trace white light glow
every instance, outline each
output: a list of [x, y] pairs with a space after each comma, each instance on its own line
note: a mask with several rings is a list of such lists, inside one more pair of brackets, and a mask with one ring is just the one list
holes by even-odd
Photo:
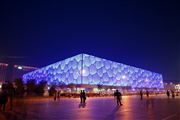
[[83, 69], [81, 72], [83, 74], [87, 73], [85, 72], [87, 71]]
[[127, 77], [124, 75], [121, 77], [124, 79]]
[[22, 69], [22, 66], [18, 66], [18, 69]]

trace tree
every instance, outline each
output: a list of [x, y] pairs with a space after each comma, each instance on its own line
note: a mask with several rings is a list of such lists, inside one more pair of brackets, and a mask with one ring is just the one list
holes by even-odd
[[52, 85], [49, 90], [49, 96], [53, 96], [56, 91], [56, 86], [54, 85]]
[[14, 80], [15, 86], [15, 95], [21, 97], [23, 96], [25, 91], [24, 86], [23, 80], [20, 78], [18, 78]]
[[46, 87], [47, 81], [43, 80], [41, 81], [36, 85], [36, 89], [35, 90], [36, 94], [42, 96], [44, 93], [44, 88]]
[[36, 87], [36, 83], [35, 79], [30, 79], [32, 80], [28, 80], [26, 86], [27, 84], [27, 94], [30, 95], [35, 94]]
[[102, 84], [98, 84], [97, 86], [100, 91], [103, 87], [103, 85]]

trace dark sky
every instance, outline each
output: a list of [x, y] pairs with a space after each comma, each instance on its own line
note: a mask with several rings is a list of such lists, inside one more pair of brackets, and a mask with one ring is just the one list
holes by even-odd
[[119, 0], [115, 1], [111, 0], [107, 1], [91, 0], [76, 1], [78, 0], [59, 0], [55, 1], [49, 0], [37, 1], [11, 1], [5, 0], [1, 2], [0, 9], [1, 13], [0, 28], [0, 51], [1, 61], [3, 61], [1, 56], [24, 56], [24, 58], [18, 59], [11, 59], [11, 61], [26, 65], [41, 67], [58, 61], [75, 55], [80, 53], [84, 53], [134, 66], [160, 73], [162, 73], [165, 81], [180, 81], [180, 76], [178, 79], [178, 73], [180, 74], [178, 67], [180, 68], [179, 50], [178, 39], [179, 41], [180, 28], [179, 24], [180, 18], [178, 7], [178, 3], [175, 1], [158, 0], [152, 1], [133, 1], [124, 0], [126, 1]]

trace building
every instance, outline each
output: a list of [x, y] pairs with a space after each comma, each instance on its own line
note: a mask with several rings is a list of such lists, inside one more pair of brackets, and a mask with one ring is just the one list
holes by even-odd
[[178, 92], [180, 92], [180, 84], [176, 84], [175, 86], [175, 90]]
[[8, 68], [8, 64], [4, 63], [0, 63], [0, 82], [2, 82], [6, 80], [7, 72]]
[[164, 88], [162, 75], [157, 73], [148, 71], [140, 68], [138, 68], [120, 63], [115, 62], [97, 57], [90, 55], [84, 54], [80, 54], [75, 56], [55, 63], [39, 69], [28, 73], [23, 75], [23, 80], [26, 82], [31, 79], [35, 79], [37, 83], [43, 80], [47, 81], [49, 85], [56, 83], [62, 82], [66, 84], [74, 84], [84, 86], [95, 86], [99, 85], [108, 86], [115, 86], [135, 88], [141, 88], [160, 89]]
[[22, 78], [22, 77], [24, 74], [38, 69], [37, 67], [26, 66], [20, 65], [14, 65], [13, 67], [13, 71], [12, 78], [13, 80], [17, 78]]
[[0, 63], [0, 82], [9, 81], [11, 81], [15, 79], [16, 78], [22, 78], [23, 74], [33, 71], [39, 69], [35, 67], [34, 67], [19, 65], [12, 65], [5, 63]]

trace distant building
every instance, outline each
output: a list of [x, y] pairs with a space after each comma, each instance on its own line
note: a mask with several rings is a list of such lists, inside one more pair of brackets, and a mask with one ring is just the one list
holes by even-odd
[[0, 63], [0, 81], [1, 83], [5, 81], [11, 81], [15, 79], [16, 78], [22, 78], [23, 74], [33, 71], [39, 69], [35, 67], [34, 67], [19, 65], [10, 65], [6, 63]]
[[106, 86], [117, 86], [134, 88], [138, 88], [163, 89], [164, 87], [163, 82], [163, 78], [161, 74], [138, 68], [120, 63], [115, 62], [97, 57], [90, 55], [84, 54], [80, 54], [75, 56], [55, 63], [39, 69], [28, 73], [23, 75], [23, 80], [26, 82], [31, 79], [36, 79], [37, 83], [43, 80], [47, 81], [49, 85], [56, 83], [72, 84], [80, 85], [86, 87], [84, 88], [88, 88], [88, 86], [95, 86], [99, 85]]
[[14, 65], [13, 68], [13, 74], [12, 79], [14, 80], [16, 78], [22, 78], [22, 77], [24, 74], [38, 69], [39, 68], [28, 66], [18, 65]]
[[176, 84], [175, 86], [175, 90], [179, 92], [180, 92], [180, 84]]
[[7, 72], [8, 68], [8, 64], [4, 63], [0, 63], [0, 82], [6, 81]]

